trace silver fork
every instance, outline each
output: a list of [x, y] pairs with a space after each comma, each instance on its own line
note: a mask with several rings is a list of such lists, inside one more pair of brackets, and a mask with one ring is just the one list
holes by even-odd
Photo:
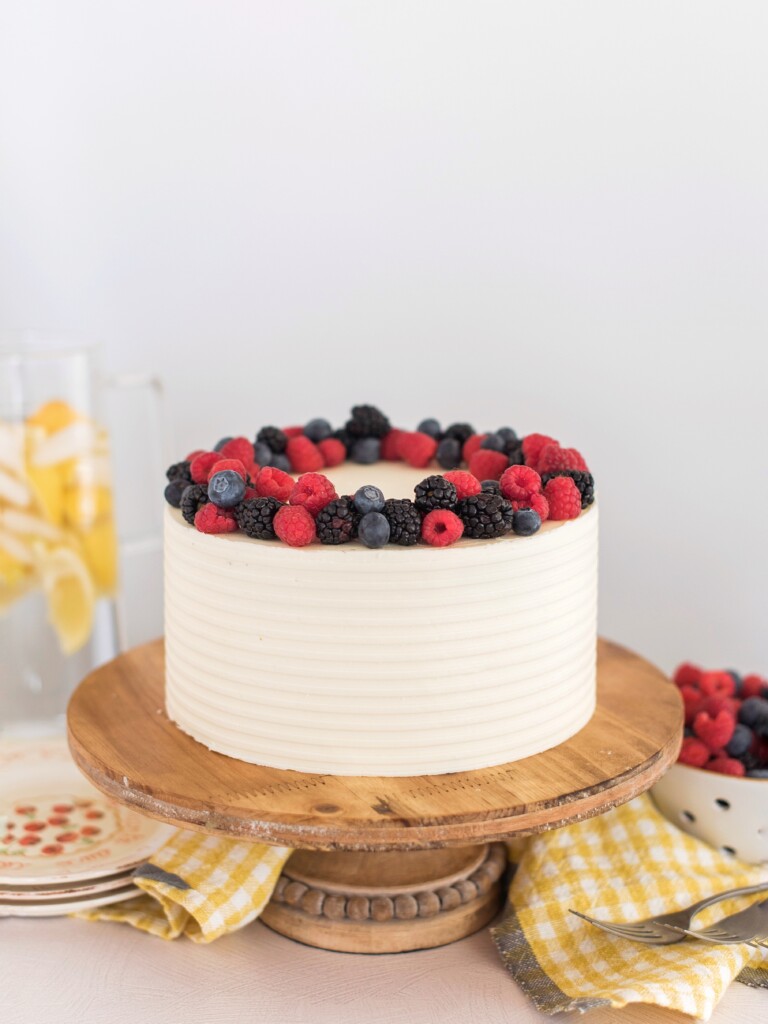
[[687, 928], [679, 928], [686, 935], [716, 944], [737, 944], [748, 943], [752, 945], [761, 945], [768, 936], [768, 899], [755, 903], [748, 908], [725, 917], [713, 925], [699, 931], [694, 931]]
[[571, 908], [569, 912], [611, 934], [634, 941], [650, 944], [661, 945], [671, 944], [681, 941], [689, 934], [695, 934], [688, 931], [696, 915], [709, 906], [730, 898], [765, 891], [768, 887], [768, 881], [759, 884], [725, 891], [703, 899], [684, 909], [634, 922], [609, 922], [596, 919]]

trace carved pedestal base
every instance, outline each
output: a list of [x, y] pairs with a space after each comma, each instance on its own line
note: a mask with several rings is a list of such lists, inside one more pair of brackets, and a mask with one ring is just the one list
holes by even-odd
[[503, 898], [501, 880], [506, 863], [505, 845], [496, 843], [488, 845], [400, 852], [296, 852], [288, 862], [261, 920], [279, 933], [306, 944], [331, 950], [360, 953], [392, 953], [441, 946], [471, 934], [486, 925], [497, 913]]

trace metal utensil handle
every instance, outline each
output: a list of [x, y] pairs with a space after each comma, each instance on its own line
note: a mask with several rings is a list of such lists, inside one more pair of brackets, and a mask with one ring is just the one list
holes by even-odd
[[[694, 904], [688, 908], [692, 916], [699, 913], [702, 910], [721, 901], [743, 895], [748, 895], [762, 891], [768, 890], [768, 881], [750, 886], [742, 887], [725, 891], [706, 898]], [[768, 899], [757, 905], [762, 906], [768, 904]]]

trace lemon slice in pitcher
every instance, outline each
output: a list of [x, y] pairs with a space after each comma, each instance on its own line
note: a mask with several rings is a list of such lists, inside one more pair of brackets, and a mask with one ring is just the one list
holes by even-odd
[[39, 569], [42, 586], [47, 598], [49, 619], [58, 636], [62, 651], [66, 654], [71, 654], [80, 649], [87, 641], [92, 631], [95, 594], [93, 584], [87, 568], [81, 557], [72, 548], [58, 547], [41, 554]]

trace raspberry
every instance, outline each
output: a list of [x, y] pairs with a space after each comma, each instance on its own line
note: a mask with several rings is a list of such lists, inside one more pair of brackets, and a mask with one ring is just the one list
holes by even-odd
[[193, 481], [198, 484], [206, 484], [212, 467], [216, 462], [221, 461], [222, 457], [220, 452], [202, 452], [190, 461], [190, 475]]
[[332, 483], [326, 476], [316, 473], [307, 473], [300, 476], [293, 488], [289, 497], [289, 503], [293, 506], [303, 506], [314, 517], [331, 501], [337, 499], [338, 495]]
[[721, 711], [725, 710], [737, 720], [741, 703], [738, 699], [725, 696], [712, 695], [702, 697], [700, 694], [699, 698], [698, 711], [705, 711], [713, 718], [717, 716]]
[[688, 684], [698, 686], [699, 680], [702, 674], [702, 669], [689, 663], [682, 663], [676, 670], [673, 677], [675, 683], [679, 686]]
[[210, 502], [201, 507], [194, 516], [194, 524], [198, 531], [209, 534], [215, 534], [233, 532], [238, 528], [234, 513], [231, 509], [220, 508]]
[[679, 688], [684, 705], [685, 717], [685, 724], [688, 725], [692, 724], [694, 717], [700, 710], [704, 710], [701, 705], [702, 701], [700, 692], [692, 686], [685, 684]]
[[529, 508], [537, 512], [542, 523], [546, 521], [550, 516], [550, 508], [548, 500], [544, 494], [532, 494], [527, 501], [521, 502], [511, 502], [513, 509], [517, 511], [522, 508]]
[[512, 503], [520, 503], [520, 507], [532, 507], [522, 504], [529, 501], [532, 495], [541, 493], [542, 488], [541, 479], [538, 473], [529, 467], [515, 465], [508, 468], [502, 475], [500, 481], [501, 494]]
[[481, 482], [472, 474], [466, 471], [455, 470], [444, 473], [444, 478], [453, 484], [456, 489], [458, 501], [459, 500], [481, 492], [482, 488]]
[[422, 522], [422, 537], [425, 542], [433, 546], [447, 546], [458, 540], [464, 532], [464, 525], [461, 519], [454, 513], [447, 509], [441, 509], [431, 510], [424, 518]]
[[588, 468], [581, 454], [575, 449], [565, 449], [556, 444], [550, 444], [542, 447], [537, 460], [537, 471], [541, 474], [548, 472], [558, 472], [564, 470], [573, 470], [588, 472]]
[[740, 761], [727, 756], [719, 756], [712, 760], [705, 766], [707, 770], [738, 777], [742, 777], [747, 773], [744, 764]]
[[545, 495], [549, 503], [549, 516], [552, 521], [559, 521], [577, 518], [581, 511], [581, 495], [573, 480], [568, 477], [555, 477], [548, 482], [545, 489]]
[[324, 460], [325, 467], [334, 467], [340, 465], [346, 460], [347, 452], [345, 447], [342, 442], [335, 438], [327, 438], [319, 442], [317, 446]]
[[213, 465], [209, 471], [208, 478], [209, 481], [214, 474], [225, 470], [231, 470], [238, 474], [244, 482], [248, 476], [245, 466], [241, 460], [234, 458], [228, 458], [222, 459], [215, 463]]
[[246, 437], [237, 437], [229, 440], [221, 447], [220, 452], [221, 456], [228, 459], [239, 459], [245, 467], [254, 461], [254, 446]]
[[537, 465], [539, 456], [544, 447], [550, 444], [560, 445], [555, 439], [543, 434], [533, 433], [523, 438], [522, 444], [522, 448], [525, 464], [535, 469], [539, 467]]
[[401, 458], [411, 466], [415, 468], [425, 468], [435, 455], [439, 443], [433, 438], [426, 434], [418, 432], [407, 432], [403, 431], [398, 439], [397, 450]]
[[710, 755], [709, 749], [702, 741], [694, 737], [686, 737], [683, 741], [678, 759], [681, 763], [700, 768], [704, 767], [708, 762]]
[[735, 719], [727, 710], [722, 710], [714, 717], [704, 711], [700, 711], [695, 715], [693, 723], [693, 730], [696, 736], [703, 741], [712, 752], [717, 751], [727, 745], [733, 735], [735, 727]]
[[462, 459], [468, 465], [472, 455], [479, 451], [483, 442], [488, 435], [486, 434], [472, 434], [464, 443], [461, 450]]
[[263, 467], [258, 473], [255, 482], [256, 491], [259, 497], [274, 497], [283, 502], [287, 502], [293, 489], [295, 481], [290, 475], [275, 467]]
[[206, 450], [202, 449], [198, 449], [191, 452], [185, 457], [185, 461], [190, 463], [198, 456], [206, 453]]
[[287, 444], [286, 453], [294, 472], [299, 473], [315, 472], [324, 467], [323, 457], [317, 446], [305, 436], [290, 438]]
[[315, 539], [316, 531], [314, 520], [308, 511], [302, 506], [283, 505], [277, 512], [274, 518], [273, 527], [278, 538], [294, 548], [308, 545]]
[[542, 485], [546, 487], [546, 484], [552, 477], [561, 475], [568, 476], [573, 480], [580, 492], [581, 496], [582, 510], [594, 502], [595, 498], [595, 484], [594, 479], [591, 473], [574, 470], [561, 470], [553, 473], [541, 473]]
[[469, 470], [478, 480], [491, 479], [499, 479], [509, 464], [508, 457], [503, 453], [496, 451], [481, 448], [472, 455], [469, 461]]
[[391, 461], [399, 461], [401, 457], [399, 453], [399, 441], [403, 431], [393, 427], [381, 440], [380, 456], [382, 460]]
[[282, 434], [288, 439], [290, 439], [303, 436], [304, 432], [304, 427], [303, 426], [290, 426], [282, 428]]
[[756, 674], [752, 674], [744, 677], [741, 694], [745, 698], [755, 696], [763, 696], [764, 692], [768, 686], [768, 680]]
[[703, 673], [700, 678], [699, 687], [702, 693], [708, 696], [732, 697], [735, 693], [735, 682], [732, 676], [727, 672], [712, 671]]

